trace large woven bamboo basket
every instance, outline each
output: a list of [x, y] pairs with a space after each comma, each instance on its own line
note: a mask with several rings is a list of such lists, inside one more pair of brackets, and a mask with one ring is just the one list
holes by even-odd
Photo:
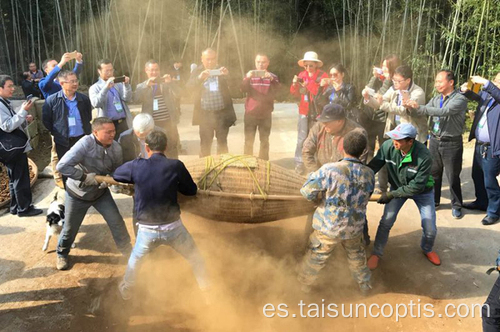
[[186, 165], [199, 189], [197, 196], [193, 197], [178, 196], [182, 209], [212, 220], [240, 223], [259, 223], [272, 221], [304, 215], [314, 211], [314, 205], [302, 197], [300, 190], [306, 179], [292, 171], [266, 161], [251, 156], [226, 154], [226, 155], [211, 156], [187, 162]]

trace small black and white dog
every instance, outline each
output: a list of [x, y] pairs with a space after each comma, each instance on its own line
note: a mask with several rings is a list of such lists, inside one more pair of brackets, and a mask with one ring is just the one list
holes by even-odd
[[[52, 236], [60, 234], [64, 224], [65, 214], [65, 208], [63, 204], [57, 200], [57, 191], [47, 211], [46, 224], [46, 235], [44, 244], [42, 248], [43, 252], [47, 250], [49, 242]], [[74, 249], [74, 244], [72, 246]]]

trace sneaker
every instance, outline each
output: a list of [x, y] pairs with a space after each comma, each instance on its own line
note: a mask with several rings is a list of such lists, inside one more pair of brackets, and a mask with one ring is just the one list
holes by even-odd
[[22, 212], [18, 212], [17, 215], [20, 217], [29, 217], [38, 215], [44, 212], [42, 211], [44, 210], [36, 208], [33, 206], [32, 206], [26, 211]]
[[452, 208], [452, 217], [456, 219], [460, 219], [464, 216], [463, 215], [460, 208]]
[[59, 270], [67, 270], [69, 267], [69, 261], [68, 257], [61, 256], [57, 256], [56, 267]]
[[125, 281], [123, 281], [119, 284], [118, 289], [120, 294], [123, 300], [126, 301], [130, 300], [132, 298], [131, 291], [130, 289], [126, 287]]
[[486, 211], [488, 207], [482, 206], [476, 201], [474, 201], [472, 202], [464, 203], [462, 204], [463, 208], [470, 210], [475, 210]]
[[369, 258], [367, 262], [367, 265], [370, 270], [372, 270], [377, 269], [380, 258], [379, 256], [372, 254]]
[[435, 208], [437, 209], [440, 205], [440, 203], [435, 203]]
[[12, 215], [17, 215], [18, 211], [17, 213], [17, 210], [11, 210], [8, 212]]
[[368, 282], [363, 282], [359, 284], [360, 291], [363, 296], [368, 296], [371, 291], [372, 287], [371, 286]]
[[431, 263], [437, 266], [441, 265], [441, 262], [439, 257], [437, 253], [435, 252], [431, 252], [427, 253], [424, 253], [424, 254]]

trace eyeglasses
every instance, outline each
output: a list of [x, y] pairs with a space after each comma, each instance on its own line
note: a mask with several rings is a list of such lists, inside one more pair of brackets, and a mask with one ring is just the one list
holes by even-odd
[[330, 76], [335, 77], [339, 76], [341, 74], [337, 73], [331, 73]]
[[396, 80], [392, 79], [393, 84], [394, 83], [398, 83], [399, 84], [405, 81], [406, 81], [406, 79], [400, 80]]
[[73, 80], [69, 81], [63, 81], [59, 83], [63, 83], [76, 84], [80, 81], [78, 80]]

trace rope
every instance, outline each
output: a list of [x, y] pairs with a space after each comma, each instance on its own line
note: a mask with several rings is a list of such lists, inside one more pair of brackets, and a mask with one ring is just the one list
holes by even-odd
[[[220, 162], [214, 166], [214, 160], [212, 156], [206, 157], [205, 162], [205, 173], [201, 178], [199, 182], [201, 187], [205, 190], [209, 187], [211, 187], [214, 182], [223, 171], [230, 165], [235, 162], [241, 162], [249, 172], [258, 191], [259, 191], [260, 195], [267, 199], [270, 186], [270, 163], [271, 162], [267, 161], [266, 170], [266, 177], [265, 190], [263, 190], [259, 183], [257, 178], [254, 173], [249, 164], [245, 159], [254, 158], [250, 156], [242, 155], [234, 155], [227, 159]], [[210, 181], [207, 186], [207, 180], [208, 175], [213, 172], [215, 173], [213, 177]]]

